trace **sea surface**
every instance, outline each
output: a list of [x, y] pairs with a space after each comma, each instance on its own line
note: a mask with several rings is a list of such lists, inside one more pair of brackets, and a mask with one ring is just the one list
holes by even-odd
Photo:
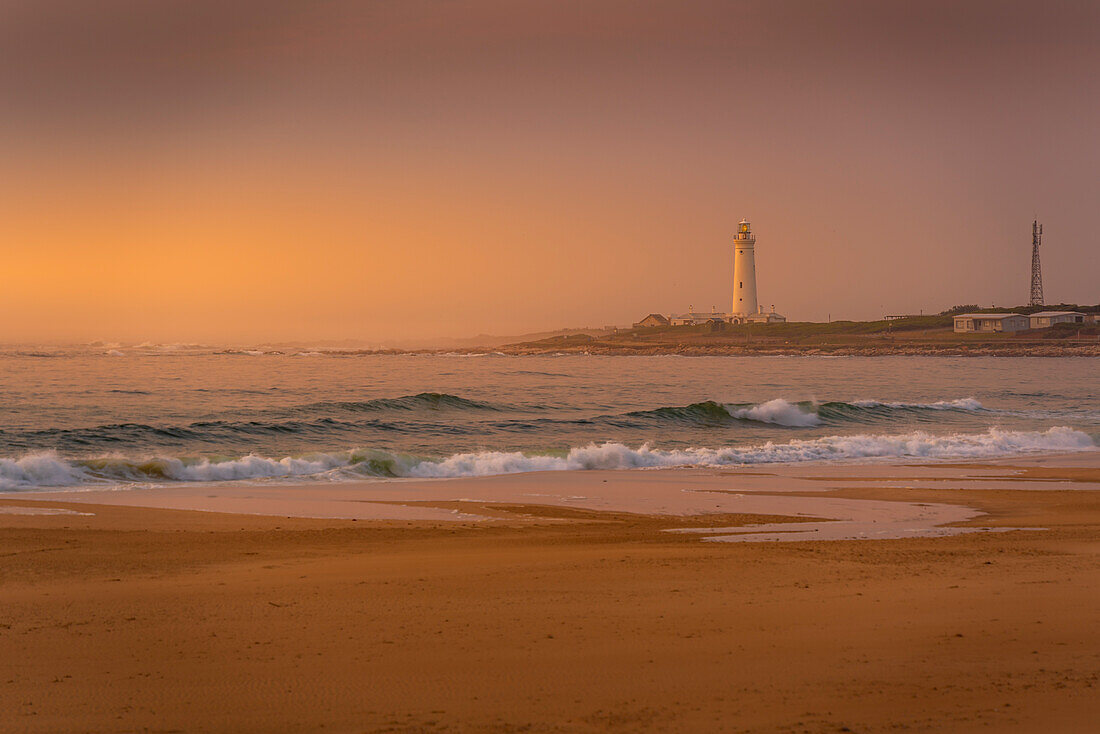
[[92, 346], [58, 348], [7, 347], [0, 350], [0, 489], [9, 491], [56, 487], [138, 487], [176, 482], [380, 479], [473, 476], [525, 471], [765, 464], [780, 462], [967, 459], [1093, 449], [1100, 440], [1100, 369], [1089, 358], [773, 357], [382, 355], [316, 350], [224, 350], [184, 345]]

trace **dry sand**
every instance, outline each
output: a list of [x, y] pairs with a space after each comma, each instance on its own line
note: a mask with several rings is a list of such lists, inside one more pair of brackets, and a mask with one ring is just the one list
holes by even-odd
[[[720, 471], [580, 472], [452, 481], [335, 485], [210, 485], [134, 491], [6, 495], [0, 503], [0, 732], [268, 731], [1095, 731], [1100, 715], [1100, 461], [1091, 454], [953, 466], [826, 466]], [[1007, 532], [888, 538], [805, 542], [703, 542], [763, 522], [804, 531], [843, 511], [874, 523], [898, 516], [938, 534], [940, 521]], [[286, 517], [313, 513], [357, 519]], [[666, 532], [707, 527], [706, 534]], [[285, 513], [262, 516], [215, 511]]]

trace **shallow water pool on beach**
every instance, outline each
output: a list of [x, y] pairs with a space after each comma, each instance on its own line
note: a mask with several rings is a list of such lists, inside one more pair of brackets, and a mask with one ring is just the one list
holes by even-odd
[[61, 486], [312, 477], [324, 479], [469, 476], [519, 471], [820, 461], [864, 461], [878, 458], [955, 459], [1088, 449], [1100, 438], [1100, 408], [1095, 364], [1087, 358], [784, 357], [547, 357], [387, 355], [254, 350], [225, 353], [203, 347], [5, 349], [0, 355], [0, 490]]

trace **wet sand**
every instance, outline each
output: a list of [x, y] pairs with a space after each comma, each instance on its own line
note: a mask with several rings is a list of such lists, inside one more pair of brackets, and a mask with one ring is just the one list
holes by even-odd
[[[0, 731], [189, 731], [1090, 731], [1100, 714], [1100, 460], [1090, 454], [965, 465], [757, 467], [716, 471], [575, 472], [465, 480], [354, 485], [207, 485], [156, 490], [3, 495], [0, 504]], [[863, 522], [922, 526], [930, 537], [889, 538], [905, 527], [860, 539], [796, 542], [706, 542], [712, 538], [766, 528], [783, 538]]]

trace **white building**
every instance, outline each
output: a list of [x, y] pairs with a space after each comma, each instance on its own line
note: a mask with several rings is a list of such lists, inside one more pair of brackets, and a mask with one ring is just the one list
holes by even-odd
[[1078, 312], [1056, 311], [1044, 311], [1031, 314], [1029, 317], [1030, 323], [1030, 328], [1034, 329], [1041, 328], [1046, 328], [1059, 323], [1075, 323], [1082, 324], [1087, 323], [1087, 318], [1085, 314]]
[[987, 313], [983, 314], [959, 314], [954, 317], [954, 333], [987, 333], [1010, 332], [1025, 330], [1030, 328], [1030, 319], [1025, 315], [1010, 313]]
[[[775, 312], [775, 307], [773, 306], [771, 312], [766, 312], [763, 306], [759, 306], [756, 313], [743, 316], [735, 317], [741, 319], [740, 323], [779, 323], [786, 322], [786, 317]], [[730, 320], [734, 323], [739, 322]]]
[[711, 323], [726, 323], [730, 321], [730, 316], [722, 312], [718, 312], [712, 307], [711, 312], [695, 312], [693, 306], [689, 305], [689, 309], [687, 313], [679, 314], [674, 314], [669, 317], [670, 324], [674, 326], [690, 326]]
[[[747, 324], [752, 323], [779, 323], [786, 322], [786, 317], [775, 313], [774, 306], [770, 312], [766, 312], [760, 306], [755, 314], [729, 314], [717, 311], [713, 309], [709, 312], [697, 312], [689, 305], [689, 311], [681, 314], [674, 314], [668, 317], [668, 322], [674, 326], [689, 326], [713, 323]], [[647, 325], [640, 322], [635, 326]]]

